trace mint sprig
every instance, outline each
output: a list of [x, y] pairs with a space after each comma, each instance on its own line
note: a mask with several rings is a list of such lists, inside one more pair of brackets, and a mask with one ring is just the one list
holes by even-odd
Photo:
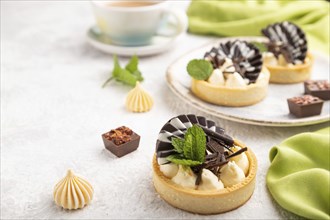
[[101, 87], [105, 87], [110, 81], [114, 79], [127, 85], [134, 86], [135, 86], [137, 81], [143, 81], [144, 79], [142, 76], [142, 74], [138, 68], [138, 58], [136, 55], [132, 56], [125, 68], [122, 68], [119, 63], [118, 58], [115, 54], [114, 57], [114, 67], [109, 78]]
[[187, 68], [188, 74], [192, 77], [197, 80], [205, 80], [209, 78], [213, 71], [213, 67], [211, 63], [209, 61], [202, 59], [196, 59], [192, 60], [188, 63]]
[[173, 163], [188, 166], [195, 166], [201, 164], [205, 162], [206, 140], [206, 136], [202, 128], [196, 125], [191, 126], [185, 134], [184, 139], [176, 138], [172, 138], [172, 144], [174, 148], [177, 153], [169, 156], [165, 158]]

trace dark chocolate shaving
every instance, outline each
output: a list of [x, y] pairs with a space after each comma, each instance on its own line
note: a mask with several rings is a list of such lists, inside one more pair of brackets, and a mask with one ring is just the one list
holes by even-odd
[[230, 147], [233, 146], [234, 142], [234, 140], [229, 136], [228, 135], [215, 132], [205, 127], [200, 126], [204, 131], [206, 134], [207, 135], [213, 138], [223, 142]]
[[[212, 64], [214, 68], [218, 68], [222, 66], [225, 62], [225, 58], [228, 58], [232, 60], [235, 71], [239, 73], [242, 77], [249, 80], [249, 83], [254, 83], [257, 79], [261, 71], [263, 62], [261, 54], [258, 48], [252, 44], [244, 41], [235, 40], [237, 41], [229, 41], [225, 43], [220, 43], [219, 48], [212, 48], [210, 52], [207, 52], [204, 56], [205, 59], [209, 60]], [[223, 72], [230, 73], [234, 73], [231, 71], [226, 70]]]
[[305, 34], [299, 26], [287, 21], [283, 21], [285, 22], [277, 23], [269, 25], [260, 32], [270, 40], [267, 46], [268, 51], [272, 52], [277, 59], [280, 54], [282, 54], [284, 58], [288, 63], [297, 64], [303, 63], [306, 57], [307, 53], [307, 42]]
[[232, 154], [231, 154], [228, 156], [226, 156], [226, 159], [228, 159], [232, 157], [236, 156], [248, 150], [247, 149], [246, 147], [242, 148], [241, 149], [237, 151]]

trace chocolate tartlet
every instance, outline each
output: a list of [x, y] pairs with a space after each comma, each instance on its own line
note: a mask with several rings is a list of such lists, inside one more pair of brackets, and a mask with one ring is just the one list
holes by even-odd
[[[216, 126], [214, 121], [208, 120], [204, 117], [192, 115], [180, 115], [169, 120], [161, 129], [156, 145], [156, 152], [153, 159], [153, 182], [156, 190], [164, 200], [173, 206], [193, 213], [204, 214], [214, 214], [226, 212], [237, 208], [247, 202], [253, 193], [255, 186], [255, 181], [257, 169], [257, 161], [253, 152], [243, 144], [226, 134], [223, 128]], [[193, 152], [203, 144], [205, 144], [204, 155], [202, 150], [198, 153], [203, 156], [199, 162], [195, 160], [199, 155], [191, 154], [195, 159], [182, 159], [186, 152], [179, 152], [177, 143], [181, 141], [185, 146], [183, 151], [189, 149]], [[166, 166], [180, 167], [168, 172]], [[189, 148], [189, 143], [196, 143], [191, 146], [193, 147]], [[199, 132], [204, 133], [201, 137]], [[239, 174], [243, 177], [238, 179]]]
[[262, 56], [258, 48], [248, 42], [236, 40], [237, 41], [229, 41], [226, 43], [220, 43], [219, 47], [213, 47], [210, 51], [205, 53], [204, 59], [212, 63], [213, 73], [208, 79], [200, 80], [192, 77], [192, 82], [191, 89], [194, 94], [201, 99], [210, 103], [218, 105], [229, 106], [235, 107], [252, 105], [259, 102], [266, 97], [268, 88], [269, 75], [269, 71], [263, 67], [263, 63]]
[[276, 23], [268, 26], [262, 30], [262, 34], [268, 38], [269, 42], [266, 45], [269, 52], [264, 54], [264, 64], [270, 72], [270, 82], [285, 84], [302, 82], [310, 78], [313, 61], [313, 57], [311, 53], [308, 52], [307, 41], [305, 34], [301, 28], [291, 22], [285, 21], [280, 23]]

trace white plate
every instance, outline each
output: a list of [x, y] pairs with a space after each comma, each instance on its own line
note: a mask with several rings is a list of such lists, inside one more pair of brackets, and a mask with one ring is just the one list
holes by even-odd
[[[320, 115], [316, 116], [301, 118], [297, 118], [289, 113], [287, 102], [287, 98], [302, 95], [304, 92], [303, 83], [283, 85], [277, 84], [270, 84], [269, 87], [268, 96], [262, 101], [252, 106], [242, 107], [227, 107], [214, 105], [201, 100], [193, 95], [190, 90], [191, 79], [186, 70], [186, 66], [191, 59], [202, 58], [205, 52], [210, 50], [213, 46], [217, 46], [221, 42], [238, 39], [250, 41], [262, 41], [266, 39], [259, 37], [240, 37], [238, 38], [223, 38], [215, 42], [210, 43], [206, 45], [189, 52], [178, 59], [168, 67], [166, 76], [168, 85], [177, 96], [194, 107], [204, 112], [217, 117], [239, 122], [249, 124], [269, 126], [300, 126], [320, 123], [325, 122], [330, 120], [330, 101], [325, 101]], [[312, 79], [325, 79], [329, 80], [329, 58], [318, 53], [312, 52], [315, 58], [315, 60], [312, 72]]]
[[91, 27], [87, 33], [87, 40], [93, 47], [106, 53], [115, 54], [123, 56], [133, 56], [131, 55], [145, 56], [152, 55], [160, 53], [165, 52], [171, 49], [174, 45], [185, 33], [184, 31], [177, 35], [172, 37], [166, 36], [162, 36], [154, 35], [149, 45], [132, 47], [126, 46], [120, 46], [112, 44], [110, 39], [105, 36], [99, 31], [97, 27]]

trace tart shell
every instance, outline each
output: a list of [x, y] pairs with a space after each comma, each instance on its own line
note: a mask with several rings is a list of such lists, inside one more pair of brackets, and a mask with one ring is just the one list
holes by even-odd
[[[246, 152], [250, 165], [248, 174], [244, 181], [229, 187], [216, 191], [201, 191], [185, 188], [172, 182], [170, 179], [163, 175], [157, 162], [156, 154], [154, 155], [153, 162], [153, 183], [156, 190], [164, 200], [174, 207], [190, 212], [200, 214], [217, 214], [233, 210], [241, 206], [249, 200], [253, 193], [255, 186], [257, 167], [257, 160], [255, 155], [249, 147]], [[243, 144], [235, 140], [235, 145], [242, 147], [246, 147]]]
[[295, 65], [287, 67], [285, 66], [279, 66], [265, 65], [269, 71], [270, 73], [270, 82], [272, 83], [285, 84], [290, 84], [303, 82], [309, 79], [310, 79], [312, 67], [313, 65], [314, 59], [311, 53], [307, 53], [307, 56], [308, 60], [306, 63], [299, 65]]
[[268, 90], [268, 86], [270, 74], [268, 70], [263, 66], [262, 73], [264, 74], [264, 78], [261, 79], [255, 83], [249, 85], [245, 88], [233, 88], [222, 86], [216, 86], [209, 83], [207, 81], [192, 79], [191, 89], [194, 94], [201, 99], [210, 103], [218, 105], [229, 106], [234, 107], [247, 106], [255, 104], [259, 102], [265, 98], [267, 94]]

